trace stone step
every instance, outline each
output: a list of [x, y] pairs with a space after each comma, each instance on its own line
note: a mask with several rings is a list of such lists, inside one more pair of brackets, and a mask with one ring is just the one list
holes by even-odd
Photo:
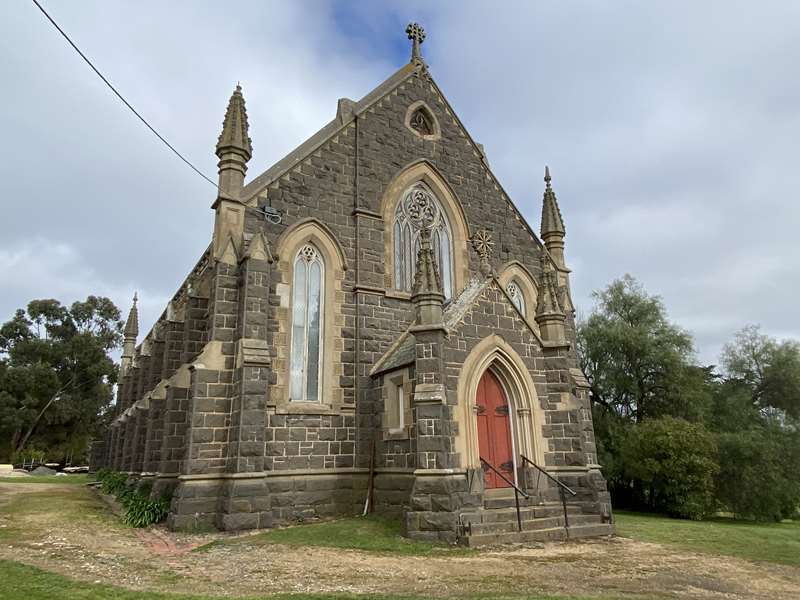
[[[556, 517], [563, 517], [563, 507], [560, 505], [550, 505], [520, 506], [520, 516], [525, 520], [537, 518]], [[480, 521], [505, 520], [507, 514], [512, 514], [516, 519], [516, 509], [513, 505], [509, 507], [486, 508], [468, 513], [464, 516], [482, 515]], [[567, 510], [568, 516], [579, 515], [584, 514], [580, 507], [576, 507], [568, 505]]]
[[613, 527], [608, 524], [584, 524], [569, 527], [569, 532], [562, 527], [557, 527], [533, 530], [528, 530], [498, 533], [475, 534], [468, 537], [462, 542], [471, 547], [520, 543], [547, 542], [579, 539], [583, 538], [604, 536], [613, 534]]
[[[562, 503], [552, 501], [543, 503], [541, 499], [532, 497], [527, 499], [521, 496], [519, 498], [519, 507], [551, 508], [563, 513]], [[515, 500], [513, 496], [509, 497], [490, 497], [484, 499], [484, 508], [489, 509], [511, 508], [516, 506]], [[581, 507], [577, 504], [572, 504], [568, 502], [567, 504], [569, 512], [581, 512]]]
[[[515, 516], [511, 519], [502, 521], [475, 523], [470, 523], [470, 529], [471, 535], [479, 535], [493, 533], [497, 533], [518, 532], [518, 523]], [[559, 517], [549, 517], [530, 520], [524, 520], [521, 522], [523, 531], [532, 531], [544, 529], [555, 528], [564, 526], [563, 516]], [[578, 515], [570, 519], [570, 527], [601, 524], [600, 516], [592, 515]]]
[[[512, 521], [516, 522], [517, 516], [515, 508], [505, 508], [501, 509], [485, 509], [461, 514], [461, 521], [467, 523], [483, 523]], [[542, 509], [539, 507], [527, 507], [525, 508], [520, 508], [520, 517], [523, 521], [544, 519], [549, 518], [558, 518], [563, 520], [563, 510], [560, 506], [558, 510]], [[599, 519], [600, 515], [582, 513], [568, 508], [568, 516], [571, 522], [574, 521], [580, 517], [587, 516], [595, 520]]]

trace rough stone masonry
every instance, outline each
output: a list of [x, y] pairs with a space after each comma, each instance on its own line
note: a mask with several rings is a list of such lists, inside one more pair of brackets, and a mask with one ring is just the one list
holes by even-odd
[[[490, 169], [482, 146], [473, 140], [434, 81], [419, 49], [426, 35], [418, 24], [408, 27], [412, 59], [361, 100], [339, 99], [335, 118], [285, 158], [244, 184], [252, 149], [244, 97], [238, 85], [230, 98], [216, 150], [219, 161], [219, 192], [213, 204], [215, 223], [211, 243], [139, 345], [136, 297], [127, 320], [115, 417], [104, 438], [93, 445], [93, 466], [116, 469], [153, 484], [153, 495], [172, 494], [168, 525], [173, 529], [250, 529], [370, 510], [400, 518], [409, 537], [475, 544], [599, 535], [612, 533], [610, 500], [597, 458], [586, 380], [578, 367], [564, 222], [546, 170], [540, 236], [528, 225]], [[518, 519], [514, 492], [523, 505]]]

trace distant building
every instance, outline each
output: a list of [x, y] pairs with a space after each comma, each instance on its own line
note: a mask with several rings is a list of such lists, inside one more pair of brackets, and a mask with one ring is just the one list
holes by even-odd
[[[245, 102], [239, 85], [231, 97], [218, 143], [219, 185], [212, 242], [140, 345], [135, 300], [126, 327], [117, 415], [104, 441], [95, 444], [95, 463], [154, 480], [154, 494], [173, 491], [170, 528], [215, 527], [226, 530], [266, 527], [306, 518], [361, 513], [369, 493], [375, 511], [401, 517], [409, 537], [478, 543], [563, 538], [566, 532], [558, 486], [533, 463], [578, 494], [567, 494], [571, 537], [611, 533], [609, 496], [597, 460], [587, 382], [577, 365], [573, 309], [564, 252], [565, 226], [546, 170], [540, 238], [535, 234], [491, 172], [482, 147], [473, 140], [433, 80], [419, 50], [425, 34], [415, 23], [406, 30], [412, 42], [412, 60], [359, 101], [339, 99], [336, 117], [301, 146], [244, 185], [251, 150]], [[521, 496], [523, 533], [519, 533], [512, 483], [531, 497]]]

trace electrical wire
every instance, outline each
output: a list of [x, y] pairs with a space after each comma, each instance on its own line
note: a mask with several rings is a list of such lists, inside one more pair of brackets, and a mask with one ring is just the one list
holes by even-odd
[[32, 0], [36, 6], [87, 64], [141, 122], [161, 141], [177, 156], [194, 171], [216, 188], [218, 187], [216, 183], [197, 168], [174, 147], [138, 112], [134, 108], [106, 78], [94, 65], [47, 12], [37, 0]]

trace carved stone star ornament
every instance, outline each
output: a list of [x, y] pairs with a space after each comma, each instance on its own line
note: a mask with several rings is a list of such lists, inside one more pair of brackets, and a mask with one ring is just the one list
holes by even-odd
[[483, 275], [488, 277], [492, 270], [489, 262], [489, 258], [493, 252], [494, 244], [491, 234], [487, 229], [482, 229], [475, 232], [471, 238], [471, 242], [480, 260], [480, 270]]

